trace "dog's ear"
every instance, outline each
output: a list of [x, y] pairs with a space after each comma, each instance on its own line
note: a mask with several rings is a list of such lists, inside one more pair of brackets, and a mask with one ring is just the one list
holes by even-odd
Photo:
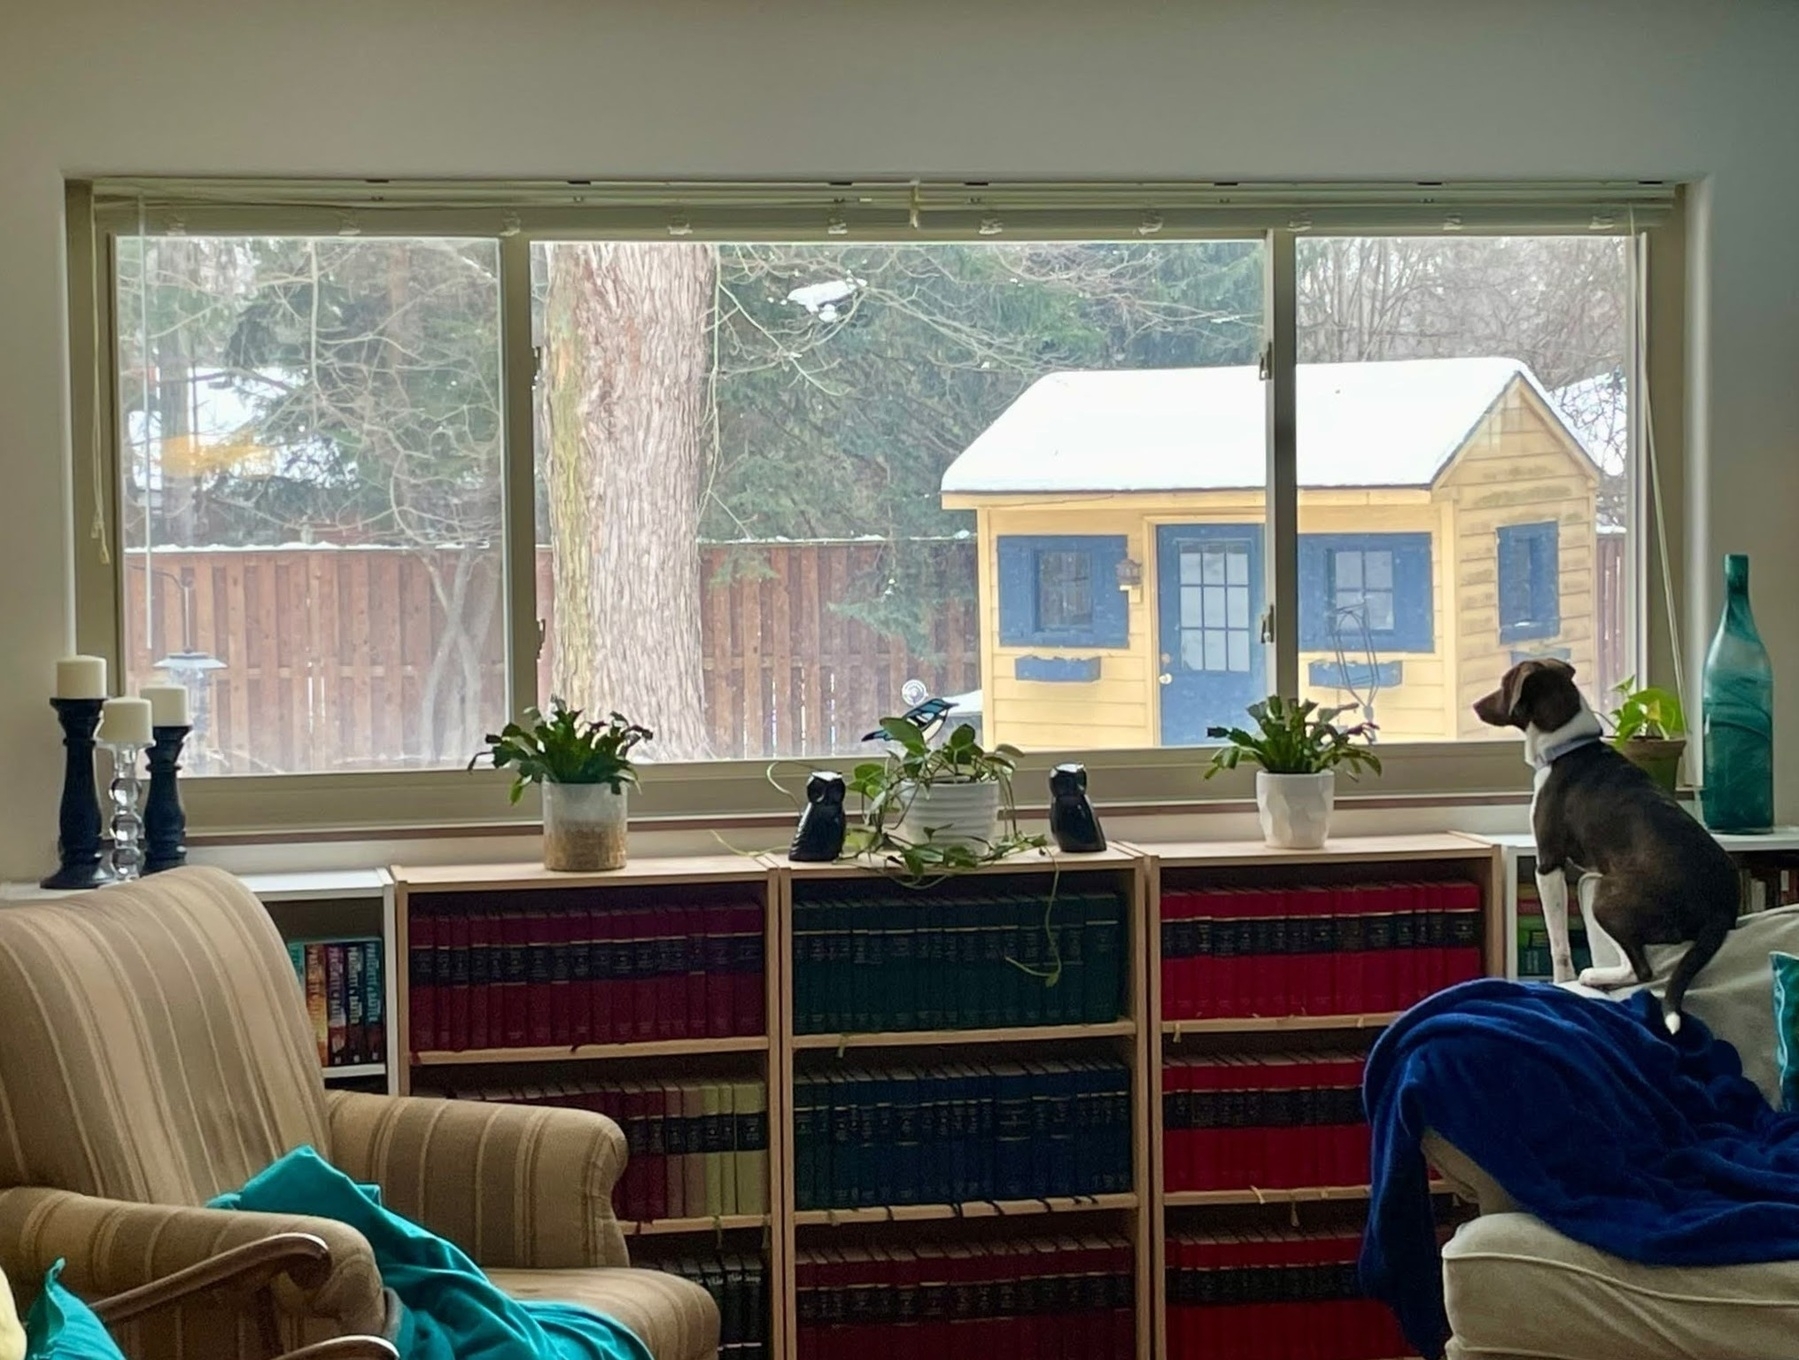
[[1552, 658], [1522, 662], [1508, 677], [1508, 681], [1517, 675], [1517, 686], [1509, 712], [1519, 727], [1535, 726], [1539, 731], [1552, 732], [1562, 727], [1580, 713], [1581, 699], [1573, 680], [1574, 668], [1564, 661]]

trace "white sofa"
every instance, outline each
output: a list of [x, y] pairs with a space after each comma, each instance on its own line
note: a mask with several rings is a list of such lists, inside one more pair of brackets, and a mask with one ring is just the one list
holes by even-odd
[[[1648, 1267], [1579, 1245], [1518, 1208], [1495, 1181], [1456, 1148], [1427, 1131], [1425, 1155], [1459, 1194], [1479, 1207], [1479, 1217], [1461, 1227], [1444, 1249], [1443, 1272], [1448, 1316], [1452, 1331], [1447, 1360], [1782, 1360], [1799, 1356], [1799, 1262], [1704, 1268]], [[1769, 956], [1775, 950], [1799, 954], [1799, 906], [1744, 917], [1688, 995], [1686, 1009], [1739, 1050], [1745, 1073], [1777, 1107], [1779, 1101]], [[1658, 978], [1665, 978], [1679, 949], [1651, 951]]]

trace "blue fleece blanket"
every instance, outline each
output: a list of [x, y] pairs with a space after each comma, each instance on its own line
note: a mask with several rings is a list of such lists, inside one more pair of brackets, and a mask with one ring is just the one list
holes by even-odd
[[1775, 1113], [1742, 1073], [1737, 1052], [1688, 1015], [1676, 1042], [1666, 1037], [1646, 992], [1622, 1004], [1585, 998], [1554, 986], [1488, 979], [1450, 989], [1416, 1006], [1378, 1040], [1367, 1064], [1363, 1099], [1373, 1131], [1372, 1202], [1361, 1258], [1362, 1287], [1394, 1308], [1409, 1340], [1425, 1358], [1441, 1356], [1449, 1333], [1421, 1137], [1431, 1127], [1481, 1166], [1524, 1208], [1569, 1238], [1632, 1261], [1660, 1265], [1717, 1265], [1799, 1258], [1799, 1115]]
[[403, 1308], [397, 1345], [403, 1360], [653, 1360], [644, 1344], [623, 1325], [572, 1304], [515, 1301], [490, 1283], [478, 1267], [456, 1247], [382, 1206], [378, 1187], [359, 1184], [321, 1159], [309, 1146], [285, 1155], [237, 1191], [217, 1197], [211, 1207], [324, 1217], [355, 1228], [370, 1243], [384, 1284], [395, 1292]]

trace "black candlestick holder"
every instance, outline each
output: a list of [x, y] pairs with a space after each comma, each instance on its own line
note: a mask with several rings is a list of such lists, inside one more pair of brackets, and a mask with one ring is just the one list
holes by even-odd
[[51, 698], [63, 729], [66, 756], [64, 782], [59, 813], [59, 869], [40, 883], [46, 889], [88, 889], [113, 881], [103, 853], [101, 812], [99, 807], [94, 763], [95, 737], [105, 701], [101, 698], [81, 699]]
[[144, 874], [152, 874], [183, 865], [186, 859], [185, 834], [185, 813], [180, 801], [177, 776], [180, 768], [179, 760], [185, 740], [191, 731], [190, 726], [157, 726], [152, 729], [155, 740], [147, 752], [150, 780], [143, 814], [145, 846]]

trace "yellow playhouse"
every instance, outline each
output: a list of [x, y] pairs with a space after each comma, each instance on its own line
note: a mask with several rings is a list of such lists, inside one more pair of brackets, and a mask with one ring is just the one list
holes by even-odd
[[[1029, 748], [1117, 748], [1201, 743], [1207, 725], [1233, 720], [1270, 686], [1261, 634], [1264, 605], [1265, 388], [1254, 368], [1059, 372], [1036, 381], [952, 463], [941, 481], [944, 507], [974, 510], [979, 541], [983, 736]], [[1558, 655], [1591, 678], [1596, 663], [1595, 590], [1597, 464], [1526, 366], [1509, 359], [1476, 358], [1300, 366], [1297, 377], [1301, 679], [1308, 698], [1365, 705], [1388, 742], [1491, 736], [1468, 709], [1517, 658]]]

